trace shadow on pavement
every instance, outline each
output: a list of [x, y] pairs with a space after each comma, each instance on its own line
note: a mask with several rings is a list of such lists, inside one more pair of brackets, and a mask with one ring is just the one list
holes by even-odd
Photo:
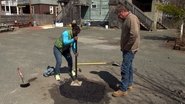
[[69, 68], [65, 66], [60, 68], [60, 73], [68, 73], [69, 72]]
[[121, 82], [119, 80], [110, 73], [106, 71], [98, 71], [100, 72], [95, 71], [91, 71], [90, 73], [99, 75], [99, 77], [103, 79], [109, 86], [109, 87], [115, 91], [119, 89], [118, 88], [117, 85]]
[[175, 37], [166, 36], [162, 36], [156, 35], [158, 36], [143, 36], [144, 39], [153, 40], [161, 40], [174, 41], [175, 39]]

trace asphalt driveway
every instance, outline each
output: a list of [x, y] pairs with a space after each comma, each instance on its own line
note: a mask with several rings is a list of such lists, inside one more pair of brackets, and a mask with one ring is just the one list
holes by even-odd
[[[47, 77], [43, 77], [43, 72], [48, 65], [53, 66], [55, 65], [55, 61], [52, 50], [54, 41], [65, 28], [58, 28], [42, 29], [38, 27], [33, 28], [26, 28], [18, 29], [13, 32], [8, 32], [0, 33], [0, 104], [75, 104], [73, 103], [80, 104], [178, 104], [185, 103], [185, 75], [184, 77], [185, 69], [185, 52], [173, 50], [168, 43], [167, 40], [172, 40], [176, 35], [175, 30], [145, 31], [141, 31], [141, 48], [135, 57], [134, 66], [135, 70], [134, 79], [134, 89], [129, 92], [128, 96], [115, 98], [111, 96], [112, 93], [115, 89], [115, 84], [119, 82], [120, 78], [120, 67], [108, 65], [92, 65], [78, 66], [83, 71], [79, 73], [79, 77], [83, 82], [81, 87], [70, 87], [70, 80], [66, 68], [67, 64], [65, 60], [63, 60], [61, 71], [62, 82], [56, 82], [53, 76]], [[90, 28], [84, 28], [79, 37], [79, 53], [78, 62], [110, 62], [114, 61], [121, 64], [121, 53], [119, 47], [120, 29], [106, 29], [99, 27], [92, 27]], [[25, 82], [29, 81], [31, 85], [25, 89], [18, 86], [22, 83], [16, 69], [21, 66]]]

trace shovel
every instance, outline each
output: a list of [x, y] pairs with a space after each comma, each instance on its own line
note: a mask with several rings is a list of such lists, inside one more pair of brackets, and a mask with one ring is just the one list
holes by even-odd
[[[77, 55], [75, 55], [75, 79], [71, 82], [71, 86], [81, 86], [82, 82], [83, 81], [79, 81], [77, 78], [77, 71], [78, 73], [77, 66]], [[77, 40], [75, 40], [76, 48], [76, 54], [78, 52], [77, 49]]]
[[21, 82], [20, 87], [24, 87], [22, 88], [30, 86], [30, 83], [27, 82], [27, 83], [24, 82], [24, 78], [23, 73], [22, 73], [20, 68], [18, 67], [17, 69], [19, 77], [20, 76], [22, 83]]

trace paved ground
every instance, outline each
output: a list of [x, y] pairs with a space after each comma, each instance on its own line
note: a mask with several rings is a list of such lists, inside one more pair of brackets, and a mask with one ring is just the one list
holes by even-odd
[[[79, 73], [79, 77], [83, 82], [82, 87], [70, 87], [70, 80], [65, 67], [67, 65], [65, 60], [63, 60], [62, 69], [62, 74], [61, 74], [63, 81], [59, 82], [55, 81], [53, 77], [43, 77], [42, 74], [48, 65], [54, 66], [55, 60], [52, 52], [53, 42], [59, 35], [63, 28], [55, 28], [43, 29], [34, 27], [36, 28], [27, 28], [19, 29], [13, 32], [8, 32], [0, 34], [0, 87], [0, 104], [75, 104], [128, 104], [180, 104], [185, 103], [185, 75], [184, 77], [185, 69], [185, 52], [182, 52], [173, 50], [167, 42], [167, 40], [172, 40], [175, 35], [175, 30], [164, 30], [153, 32], [141, 31], [142, 38], [141, 47], [135, 58], [134, 65], [135, 69], [134, 80], [134, 89], [129, 92], [128, 96], [115, 98], [111, 96], [112, 92], [115, 88], [115, 84], [120, 81], [120, 68], [115, 66], [107, 65], [78, 66], [83, 70]], [[78, 62], [108, 62], [115, 61], [119, 63], [121, 62], [121, 53], [119, 47], [120, 30], [116, 29], [108, 29], [96, 28], [83, 29], [79, 38], [79, 55]], [[21, 81], [17, 73], [17, 67], [22, 67], [25, 82], [30, 81], [30, 86], [26, 88], [19, 87]]]

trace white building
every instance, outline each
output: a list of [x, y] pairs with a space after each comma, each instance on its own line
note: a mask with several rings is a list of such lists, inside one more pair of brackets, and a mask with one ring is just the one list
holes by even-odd
[[2, 14], [9, 15], [15, 14], [19, 14], [19, 8], [17, 6], [17, 1], [19, 0], [2, 0], [1, 3], [1, 10]]

